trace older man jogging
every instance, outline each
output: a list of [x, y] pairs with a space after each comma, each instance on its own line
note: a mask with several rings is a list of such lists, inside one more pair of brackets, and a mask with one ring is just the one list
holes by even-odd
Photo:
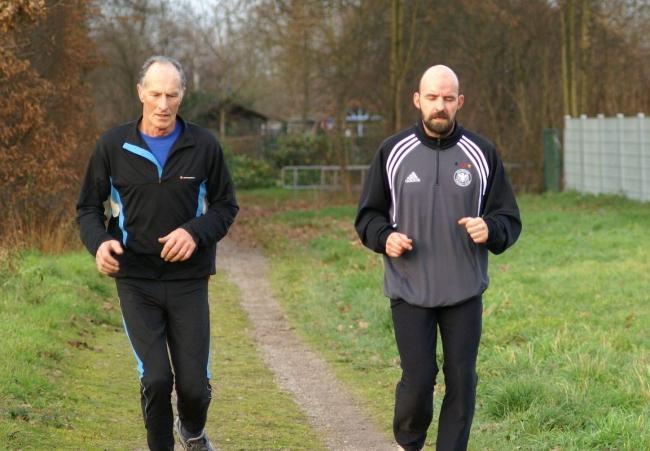
[[[144, 111], [139, 119], [109, 130], [99, 140], [90, 160], [77, 205], [77, 216], [82, 240], [95, 259], [99, 271], [115, 278], [126, 332], [133, 347], [141, 382], [141, 403], [149, 447], [153, 450], [174, 450], [171, 392], [175, 383], [179, 417], [174, 424], [181, 443], [186, 449], [211, 450], [211, 445], [204, 430], [211, 396], [209, 360], [210, 350], [210, 328], [208, 302], [208, 277], [215, 272], [216, 243], [225, 236], [238, 210], [232, 183], [220, 145], [210, 132], [184, 120], [177, 114], [185, 89], [185, 76], [180, 63], [168, 57], [154, 56], [144, 63], [137, 89]], [[111, 216], [105, 226], [103, 201], [109, 199]]]

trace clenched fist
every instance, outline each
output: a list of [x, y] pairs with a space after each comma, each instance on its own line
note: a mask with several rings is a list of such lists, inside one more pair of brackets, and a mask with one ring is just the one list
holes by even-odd
[[401, 256], [405, 251], [409, 251], [413, 249], [412, 240], [407, 235], [397, 232], [392, 232], [388, 237], [386, 244], [386, 254], [390, 257], [396, 258]]
[[109, 240], [102, 243], [99, 247], [96, 253], [96, 265], [100, 273], [107, 275], [115, 273], [119, 270], [119, 262], [115, 259], [113, 255], [123, 255], [123, 250], [119, 241], [115, 240]]
[[459, 225], [464, 226], [467, 232], [475, 243], [480, 244], [486, 243], [488, 239], [489, 231], [487, 225], [484, 220], [480, 217], [463, 217], [458, 222]]

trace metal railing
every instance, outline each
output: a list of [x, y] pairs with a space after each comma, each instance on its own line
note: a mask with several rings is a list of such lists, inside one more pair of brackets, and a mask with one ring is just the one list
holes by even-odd
[[[295, 190], [302, 189], [341, 190], [342, 186], [341, 166], [335, 165], [293, 165], [291, 166], [284, 166], [281, 170], [281, 178], [282, 186], [286, 189], [291, 189]], [[348, 174], [352, 190], [360, 190], [363, 186], [369, 165], [350, 165], [343, 168]]]
[[[338, 190], [342, 189], [341, 166], [335, 165], [291, 165], [282, 167], [281, 172], [281, 181], [283, 188], [295, 190], [308, 189], [331, 190]], [[352, 190], [361, 190], [365, 181], [366, 175], [371, 165], [349, 165], [345, 169], [349, 174], [349, 178]], [[504, 162], [504, 165], [509, 172], [514, 169], [518, 169], [528, 165], [519, 163]]]

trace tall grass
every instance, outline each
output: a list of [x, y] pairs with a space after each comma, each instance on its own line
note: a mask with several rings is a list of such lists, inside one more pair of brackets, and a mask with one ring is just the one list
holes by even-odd
[[[517, 245], [501, 256], [491, 256], [490, 270], [491, 286], [484, 296], [484, 326], [478, 366], [480, 380], [477, 411], [471, 442], [472, 449], [650, 449], [650, 333], [650, 281], [648, 277], [650, 240], [647, 229], [650, 224], [650, 206], [614, 197], [590, 197], [571, 194], [521, 197], [524, 231]], [[361, 247], [352, 228], [354, 206], [278, 213], [266, 219], [257, 231], [268, 243], [274, 289], [294, 326], [333, 364], [341, 378], [363, 399], [370, 413], [389, 430], [399, 368], [388, 304], [382, 293], [382, 259]], [[436, 390], [438, 403], [444, 387], [441, 373]], [[436, 429], [434, 421], [428, 443], [432, 446]]]
[[48, 254], [57, 254], [67, 251], [79, 249], [81, 245], [73, 209], [65, 209], [65, 211], [46, 210], [38, 214], [21, 211], [11, 211], [7, 213], [0, 227], [0, 262], [6, 261], [17, 251], [26, 249], [35, 250]]

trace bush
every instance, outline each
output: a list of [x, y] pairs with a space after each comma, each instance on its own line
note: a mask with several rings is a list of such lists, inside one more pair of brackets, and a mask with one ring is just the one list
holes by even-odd
[[279, 136], [275, 142], [265, 150], [265, 156], [274, 167], [279, 168], [290, 165], [300, 165], [323, 164], [327, 162], [328, 149], [327, 136], [322, 134], [318, 135], [306, 134], [290, 134]]
[[277, 174], [275, 170], [265, 161], [244, 155], [238, 155], [226, 150], [225, 157], [232, 176], [235, 188], [240, 189], [262, 188], [274, 186], [276, 184]]
[[0, 210], [4, 214], [0, 225], [0, 239], [19, 245], [25, 244], [22, 239], [36, 236], [39, 230], [53, 228], [60, 218], [68, 214], [69, 205], [74, 205], [80, 178], [86, 163], [87, 149], [91, 148], [95, 138], [94, 115], [88, 113], [92, 108], [92, 97], [86, 80], [88, 72], [97, 65], [97, 54], [88, 33], [88, 21], [95, 8], [88, 1], [72, 2], [1, 1], [0, 12], [0, 120]]

